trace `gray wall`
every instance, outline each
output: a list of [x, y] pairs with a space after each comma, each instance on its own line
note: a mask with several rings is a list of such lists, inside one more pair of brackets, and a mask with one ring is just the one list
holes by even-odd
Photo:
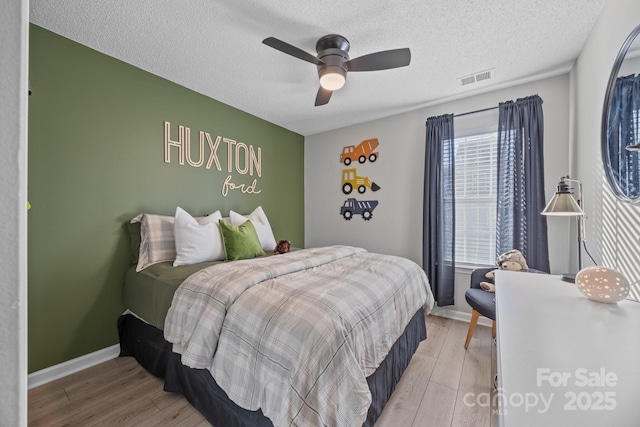
[[[640, 281], [640, 265], [637, 260], [640, 252], [640, 206], [618, 201], [606, 185], [600, 150], [601, 119], [604, 96], [611, 68], [621, 46], [629, 34], [640, 22], [640, 3], [636, 0], [608, 0], [587, 41], [572, 71], [572, 78], [575, 88], [575, 96], [572, 102], [572, 109], [575, 110], [574, 132], [572, 155], [575, 165], [575, 176], [583, 181], [588, 218], [586, 226], [588, 248], [598, 263], [621, 271], [632, 282]], [[631, 292], [635, 299], [639, 299], [640, 293], [637, 282]], [[640, 72], [640, 67], [635, 72]]]
[[[422, 264], [422, 213], [424, 162], [425, 122], [428, 117], [448, 113], [456, 114], [496, 106], [499, 102], [537, 94], [542, 97], [545, 122], [545, 191], [548, 198], [553, 194], [559, 177], [568, 173], [569, 162], [570, 84], [569, 74], [544, 79], [386, 118], [314, 135], [305, 138], [305, 239], [307, 246], [318, 246], [330, 244], [348, 244], [363, 247], [370, 251], [403, 256]], [[380, 157], [375, 163], [355, 164], [359, 175], [368, 176], [382, 188], [376, 193], [368, 191], [363, 195], [345, 196], [341, 190], [341, 172], [345, 167], [338, 161], [343, 146], [357, 144], [362, 140], [376, 137], [380, 142]], [[569, 259], [564, 255], [570, 250], [569, 219], [552, 218], [549, 223], [551, 270], [557, 274], [570, 270]], [[347, 197], [380, 201], [371, 220], [366, 222], [358, 216], [347, 222], [339, 214], [339, 208]], [[468, 272], [461, 269], [456, 281], [456, 304], [447, 310], [470, 312], [464, 298], [464, 292], [468, 286]]]
[[0, 375], [2, 382], [0, 389], [0, 425], [19, 426], [27, 424], [26, 407], [26, 250], [26, 159], [27, 81], [28, 1], [4, 2], [0, 16], [0, 50], [2, 57], [0, 64], [0, 165], [0, 216], [2, 220], [0, 227], [0, 288], [2, 295], [0, 302]]

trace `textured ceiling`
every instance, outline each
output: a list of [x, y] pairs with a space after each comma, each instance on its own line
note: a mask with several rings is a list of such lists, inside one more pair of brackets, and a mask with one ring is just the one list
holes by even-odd
[[[606, 0], [407, 0], [399, 1], [361, 0], [233, 1], [191, 0], [186, 2], [163, 0], [30, 0], [31, 22], [87, 46], [227, 104], [303, 135], [307, 135], [379, 118], [570, 70]], [[344, 88], [334, 93], [328, 105], [313, 107], [319, 80], [315, 66], [277, 51], [260, 43], [265, 37], [273, 36], [315, 55], [315, 43], [319, 37], [332, 33], [342, 34], [351, 42], [350, 58], [382, 50], [409, 47], [412, 53], [411, 64], [407, 67], [383, 71], [350, 73]], [[492, 79], [463, 86], [457, 79], [492, 69]]]

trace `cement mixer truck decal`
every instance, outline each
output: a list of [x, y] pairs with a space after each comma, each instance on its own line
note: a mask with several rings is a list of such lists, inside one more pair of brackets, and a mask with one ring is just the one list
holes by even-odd
[[374, 151], [380, 144], [376, 137], [372, 139], [364, 140], [358, 145], [345, 146], [340, 157], [340, 162], [347, 166], [349, 166], [353, 161], [358, 160], [359, 163], [363, 164], [367, 159], [372, 163], [376, 161], [380, 153]]
[[365, 221], [369, 221], [372, 217], [372, 213], [378, 204], [378, 201], [359, 201], [354, 198], [348, 198], [340, 209], [340, 215], [346, 220], [350, 220], [355, 215], [361, 215]]

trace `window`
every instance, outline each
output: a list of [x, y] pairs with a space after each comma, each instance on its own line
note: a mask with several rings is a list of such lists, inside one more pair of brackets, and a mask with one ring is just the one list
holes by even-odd
[[638, 171], [639, 156], [637, 152], [625, 150], [631, 145], [635, 146], [639, 143], [638, 123], [640, 112], [640, 75], [631, 74], [626, 76], [621, 76], [617, 78], [610, 97], [607, 101], [608, 106], [607, 129], [606, 141], [603, 142], [604, 153], [603, 157], [607, 180], [614, 194], [623, 200], [630, 201], [640, 200], [640, 175]]
[[457, 117], [454, 125], [455, 133], [454, 150], [455, 172], [455, 263], [477, 265], [494, 265], [496, 256], [497, 154], [497, 135], [498, 114], [497, 109], [465, 116]]
[[472, 264], [494, 264], [496, 249], [495, 237], [496, 223], [497, 155], [497, 133], [486, 133], [484, 134], [455, 138], [454, 148], [455, 174], [455, 224], [456, 234], [455, 246], [456, 262]]

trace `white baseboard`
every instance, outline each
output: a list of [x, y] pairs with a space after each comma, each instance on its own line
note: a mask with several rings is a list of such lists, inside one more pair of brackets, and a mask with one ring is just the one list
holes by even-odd
[[117, 344], [97, 351], [44, 369], [39, 371], [34, 372], [28, 375], [28, 390], [82, 370], [118, 357], [120, 350], [120, 345]]
[[[469, 323], [471, 319], [471, 313], [453, 310], [442, 307], [434, 306], [430, 314], [452, 319], [457, 320], [463, 321]], [[483, 316], [479, 316], [478, 325], [492, 327], [492, 320]]]

